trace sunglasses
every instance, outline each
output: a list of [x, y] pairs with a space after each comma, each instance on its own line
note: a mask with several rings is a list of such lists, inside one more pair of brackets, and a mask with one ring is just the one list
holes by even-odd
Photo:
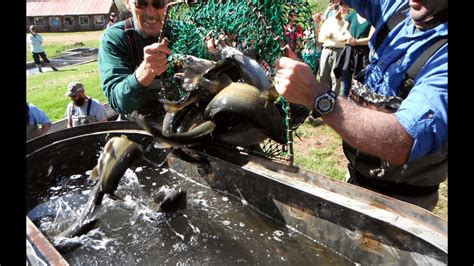
[[149, 3], [144, 0], [136, 0], [134, 3], [135, 7], [138, 9], [144, 9], [150, 4], [156, 9], [163, 9], [166, 5], [166, 0], [156, 0], [151, 3]]

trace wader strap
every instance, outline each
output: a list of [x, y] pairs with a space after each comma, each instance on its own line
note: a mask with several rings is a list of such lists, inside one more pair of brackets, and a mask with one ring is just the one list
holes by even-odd
[[443, 36], [438, 39], [429, 46], [415, 61], [408, 69], [405, 74], [404, 80], [401, 85], [397, 94], [400, 98], [406, 98], [411, 90], [415, 83], [415, 79], [421, 69], [426, 63], [431, 56], [441, 47], [448, 41], [448, 36]]
[[374, 46], [374, 50], [377, 50], [388, 35], [388, 33], [392, 30], [401, 22], [406, 18], [406, 16], [403, 12], [409, 9], [408, 4], [408, 2], [406, 5], [400, 8], [389, 18], [386, 24], [385, 24], [377, 35], [376, 40]]
[[[408, 69], [405, 74], [404, 79], [401, 84], [398, 91], [397, 96], [402, 98], [406, 98], [411, 90], [415, 83], [415, 79], [421, 69], [426, 63], [431, 56], [442, 46], [448, 41], [448, 36], [441, 36], [433, 42], [415, 61]], [[398, 9], [395, 14], [391, 16], [387, 22], [376, 36], [376, 40], [374, 46], [374, 50], [377, 50], [388, 35], [388, 33], [396, 27], [400, 23], [406, 18], [405, 12], [410, 8], [406, 5]], [[358, 79], [359, 81], [362, 79]]]
[[137, 41], [135, 37], [135, 32], [134, 25], [131, 17], [130, 19], [125, 20], [125, 30], [124, 30], [127, 36], [131, 55], [132, 57], [132, 66], [133, 70], [135, 70], [141, 62], [139, 53]]
[[417, 197], [426, 196], [438, 191], [440, 185], [428, 186], [417, 186], [400, 183], [389, 182], [378, 179], [365, 177], [356, 171], [350, 165], [348, 166], [351, 176], [349, 183], [356, 184], [369, 189], [391, 197], [395, 195], [403, 196], [408, 197]]
[[88, 100], [88, 104], [86, 114], [88, 117], [90, 115], [90, 111], [92, 102], [92, 98], [89, 98]]

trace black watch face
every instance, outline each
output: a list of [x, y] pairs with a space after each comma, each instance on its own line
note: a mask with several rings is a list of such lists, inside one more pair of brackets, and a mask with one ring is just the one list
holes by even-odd
[[330, 110], [331, 106], [331, 100], [326, 97], [322, 99], [321, 100], [319, 103], [319, 107], [322, 112], [326, 112]]
[[333, 107], [334, 109], [335, 100], [334, 96], [328, 92], [328, 93], [321, 95], [323, 96], [318, 97], [315, 103], [313, 113], [313, 117], [316, 118], [324, 115], [332, 111]]

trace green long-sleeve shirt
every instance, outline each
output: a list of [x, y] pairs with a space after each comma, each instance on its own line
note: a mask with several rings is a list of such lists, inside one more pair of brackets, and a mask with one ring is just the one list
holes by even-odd
[[[135, 110], [143, 103], [145, 92], [147, 88], [139, 84], [134, 73], [135, 69], [132, 56], [131, 49], [125, 29], [125, 21], [121, 21], [106, 29], [102, 34], [98, 56], [99, 71], [102, 88], [107, 98], [110, 105], [115, 111], [125, 114], [130, 113]], [[143, 48], [148, 45], [157, 42], [157, 38], [147, 38], [138, 32], [135, 25], [135, 38], [137, 45], [140, 58], [143, 58]]]

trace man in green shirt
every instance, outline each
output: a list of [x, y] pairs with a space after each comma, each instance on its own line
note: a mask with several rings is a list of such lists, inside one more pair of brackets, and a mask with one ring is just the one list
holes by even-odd
[[105, 30], [102, 36], [98, 56], [99, 69], [102, 88], [111, 107], [120, 114], [130, 114], [135, 111], [143, 116], [150, 117], [162, 114], [164, 110], [161, 104], [157, 101], [161, 86], [161, 81], [156, 78], [167, 70], [167, 55], [171, 54], [171, 50], [167, 46], [166, 39], [158, 44], [158, 37], [162, 28], [167, 0], [124, 0], [125, 5], [132, 14], [132, 18], [117, 23]]

